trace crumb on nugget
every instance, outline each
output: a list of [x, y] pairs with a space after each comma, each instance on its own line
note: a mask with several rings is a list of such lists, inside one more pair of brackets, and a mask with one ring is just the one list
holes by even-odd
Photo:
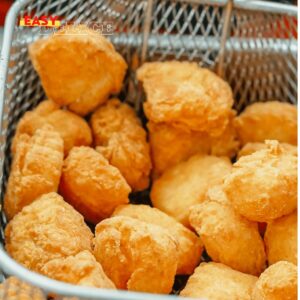
[[16, 149], [12, 164], [4, 201], [4, 208], [6, 214], [9, 220], [25, 206], [29, 204], [45, 193], [56, 192], [58, 188], [63, 162], [63, 141], [59, 134], [49, 125], [45, 125], [34, 133], [32, 137], [25, 134], [20, 135], [16, 145]]
[[140, 221], [132, 218], [121, 216], [117, 216], [105, 220], [99, 223], [96, 227], [94, 243], [94, 254], [96, 258], [101, 264], [108, 277], [113, 281], [117, 288], [122, 289], [127, 289], [133, 291], [160, 293], [167, 294], [171, 292], [177, 268], [177, 244], [168, 231], [158, 226]]
[[285, 151], [277, 141], [266, 141], [267, 148], [256, 152], [250, 155], [241, 157], [233, 166], [231, 173], [226, 178], [224, 184], [224, 191], [234, 207], [236, 211], [250, 220], [261, 222], [268, 222], [294, 211], [297, 206], [297, 157]]
[[83, 217], [67, 203], [66, 203], [61, 196], [55, 193], [45, 194], [26, 207], [11, 220], [6, 227], [5, 232], [6, 243], [5, 247], [10, 256], [18, 262], [33, 271], [40, 272], [43, 266], [51, 260], [65, 257], [76, 254], [84, 250], [91, 250], [93, 234], [85, 223]]
[[193, 232], [188, 229], [171, 217], [159, 210], [155, 208], [151, 207], [147, 205], [135, 205], [130, 204], [126, 205], [122, 205], [117, 207], [112, 216], [125, 216], [137, 219], [141, 221], [159, 226], [169, 231], [170, 235], [177, 241], [178, 245], [178, 263], [177, 274], [192, 274], [195, 268], [200, 261], [201, 255], [203, 250], [203, 246], [201, 241], [199, 237]]
[[118, 168], [128, 183], [134, 191], [145, 190], [149, 185], [149, 177], [151, 166], [150, 152], [145, 130], [143, 128], [139, 119], [136, 115], [134, 111], [129, 105], [122, 103], [117, 99], [111, 99], [106, 104], [99, 107], [91, 116], [90, 122], [94, 138], [94, 143], [97, 147], [96, 150], [103, 154], [108, 160], [110, 164]]
[[116, 52], [110, 41], [96, 31], [90, 29], [84, 25], [77, 25], [75, 26], [66, 26], [61, 30], [47, 38], [38, 40], [29, 46], [29, 54], [35, 69], [39, 75], [44, 89], [48, 97], [60, 105], [65, 105], [72, 111], [81, 115], [86, 115], [108, 99], [110, 94], [119, 93], [121, 89], [123, 80], [127, 69], [127, 64], [120, 54]]
[[[250, 155], [255, 152], [263, 149], [267, 149], [268, 147], [269, 146], [265, 143], [247, 143], [238, 153], [238, 159], [242, 157], [243, 156]], [[280, 147], [281, 147], [283, 151], [288, 152], [296, 156], [298, 155], [298, 153], [297, 146], [292, 145], [287, 143], [280, 143]]]
[[63, 197], [67, 201], [84, 216], [87, 221], [97, 224], [101, 220], [110, 216], [115, 208], [119, 205], [128, 203], [128, 196], [131, 189], [118, 169], [111, 165], [104, 156], [92, 148], [82, 146], [73, 148], [64, 162], [59, 190]]
[[199, 267], [197, 267], [193, 275], [189, 278], [185, 288], [181, 291], [180, 296], [202, 299], [217, 300], [231, 300], [235, 299], [242, 300], [251, 300], [251, 294], [254, 286], [257, 280], [257, 277], [239, 272], [219, 263], [209, 262], [211, 263], [201, 263]]

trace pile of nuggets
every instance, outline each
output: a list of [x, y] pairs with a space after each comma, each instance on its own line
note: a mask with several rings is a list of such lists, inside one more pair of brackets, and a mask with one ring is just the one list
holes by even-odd
[[[5, 230], [7, 252], [17, 261], [29, 269], [54, 279], [73, 284], [92, 287], [169, 294], [172, 290], [176, 274], [189, 276], [186, 286], [180, 292], [181, 296], [210, 299], [269, 300], [297, 299], [297, 106], [277, 101], [264, 101], [250, 105], [239, 115], [232, 109], [234, 101], [230, 86], [211, 71], [199, 67], [196, 63], [172, 61], [144, 63], [137, 71], [137, 79], [142, 83], [146, 96], [143, 109], [148, 121], [146, 131], [132, 108], [115, 97], [121, 90], [127, 67], [126, 62], [109, 41], [98, 33], [81, 25], [65, 28], [52, 36], [35, 42], [29, 46], [30, 57], [43, 85], [48, 100], [43, 101], [32, 111], [26, 112], [18, 124], [11, 148], [13, 159], [5, 197], [4, 208], [9, 222]], [[148, 190], [151, 181], [150, 195], [152, 206], [129, 203], [129, 193]]]

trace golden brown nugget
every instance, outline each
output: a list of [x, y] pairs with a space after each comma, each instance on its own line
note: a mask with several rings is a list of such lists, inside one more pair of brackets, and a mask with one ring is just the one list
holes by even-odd
[[[147, 125], [149, 132], [149, 136], [153, 166], [153, 177], [156, 178], [160, 175], [167, 169], [185, 160], [198, 153], [220, 156], [227, 156], [231, 158], [234, 157], [238, 150], [239, 142], [237, 141], [235, 131], [231, 120], [230, 120], [224, 131], [217, 137], [212, 137], [207, 133], [193, 131], [189, 131], [174, 127], [165, 123], [154, 123], [150, 121]], [[233, 111], [231, 119], [232, 119], [234, 115]], [[169, 147], [165, 146], [167, 145], [172, 145]]]
[[268, 259], [269, 265], [273, 264], [279, 261], [288, 261], [297, 265], [297, 213], [296, 211], [289, 215], [282, 217], [271, 222], [267, 225], [267, 229], [264, 237]]
[[29, 285], [29, 284], [22, 281], [15, 277], [9, 277], [9, 278], [5, 280], [1, 285], [0, 283], [0, 300], [46, 300], [47, 298], [39, 288]]
[[242, 145], [252, 142], [263, 142], [266, 140], [277, 140], [280, 142], [297, 145], [297, 107], [294, 105], [277, 101], [269, 101], [262, 103], [255, 103], [247, 107], [235, 120], [235, 126]]
[[178, 243], [178, 263], [177, 274], [192, 274], [196, 266], [199, 264], [201, 256], [203, 250], [203, 246], [201, 242], [199, 237], [174, 219], [166, 214], [155, 208], [153, 208], [147, 205], [135, 205], [129, 204], [117, 207], [112, 216], [125, 216], [137, 219], [141, 221], [159, 226], [169, 231], [169, 232]]
[[117, 288], [143, 292], [162, 293], [166, 294], [170, 293], [173, 285], [177, 267], [177, 244], [168, 231], [158, 226], [140, 221], [132, 218], [122, 216], [118, 216], [101, 221], [96, 227], [94, 243], [94, 254], [96, 258], [101, 264], [108, 277], [113, 281]]
[[92, 287], [110, 289], [115, 289], [115, 287], [111, 280], [107, 277], [103, 270], [101, 265], [96, 260], [94, 256], [89, 251], [85, 250], [73, 256], [64, 257], [62, 258], [54, 259], [45, 264], [41, 270], [42, 274], [43, 274], [53, 279], [73, 284]]
[[283, 150], [277, 141], [266, 141], [268, 148], [256, 152], [250, 155], [242, 157], [234, 164], [230, 175], [226, 177], [224, 184], [224, 191], [234, 207], [236, 211], [250, 220], [261, 222], [268, 222], [293, 212], [297, 206], [297, 157]]
[[119, 205], [128, 203], [128, 196], [130, 188], [118, 169], [113, 166], [105, 159], [103, 155], [91, 148], [82, 146], [73, 148], [64, 162], [59, 190], [63, 197], [67, 201], [84, 216], [87, 221], [97, 224], [101, 220], [110, 216], [115, 208]]
[[85, 223], [83, 217], [67, 203], [63, 199], [61, 196], [55, 193], [50, 193], [42, 196], [34, 202], [22, 209], [8, 224], [5, 230], [6, 243], [5, 247], [10, 256], [23, 265], [33, 271], [40, 272], [43, 266], [51, 260], [65, 257], [76, 254], [84, 250], [91, 250], [91, 246], [93, 235]]
[[65, 157], [74, 146], [89, 146], [92, 142], [92, 136], [91, 131], [86, 121], [82, 118], [73, 113], [66, 110], [59, 109], [59, 106], [49, 99], [41, 102], [33, 111], [26, 112], [19, 122], [16, 131], [12, 146], [12, 151], [15, 152], [16, 145], [18, 141], [18, 137], [22, 134], [25, 133], [31, 136], [40, 128], [47, 124], [51, 125], [55, 131], [59, 133], [64, 142], [64, 152]]
[[219, 135], [224, 129], [228, 122], [228, 118], [233, 104], [233, 97], [231, 89], [228, 84], [215, 74], [207, 69], [201, 68], [195, 63], [174, 61], [168, 61], [166, 62], [159, 62], [145, 63], [138, 69], [137, 74], [138, 80], [142, 81], [146, 94], [147, 101], [144, 104], [144, 111], [149, 120], [155, 123], [165, 122], [179, 128], [204, 132], [208, 132], [212, 135]]
[[231, 206], [227, 204], [219, 202], [207, 200], [202, 203], [192, 207], [189, 220], [191, 225], [196, 231], [200, 237], [208, 254], [213, 261], [222, 263], [234, 269], [247, 274], [258, 275], [264, 270], [266, 262], [266, 256], [263, 241], [259, 233], [257, 223], [249, 221], [235, 212]]
[[[206, 200], [210, 201], [214, 201], [220, 203], [220, 204], [224, 204], [231, 207], [232, 206], [225, 193], [223, 187], [223, 185], [218, 185], [220, 186], [215, 186], [211, 188], [207, 191], [206, 198]], [[261, 236], [264, 236], [265, 230], [266, 232], [267, 223], [259, 223], [258, 221], [257, 226], [258, 224], [258, 230]]]
[[35, 69], [39, 75], [43, 86], [48, 98], [61, 105], [65, 105], [71, 110], [81, 115], [85, 115], [107, 100], [110, 94], [117, 94], [121, 89], [123, 80], [127, 67], [126, 63], [120, 54], [116, 52], [112, 44], [103, 36], [96, 31], [90, 29], [84, 25], [77, 25], [65, 27], [61, 30], [47, 38], [35, 42], [29, 46], [29, 54]]
[[[268, 148], [267, 144], [263, 143], [248, 143], [239, 151], [237, 159], [238, 157], [238, 159], [243, 156], [249, 155], [257, 151]], [[297, 146], [285, 143], [280, 143], [281, 148], [282, 146], [283, 151], [285, 151], [289, 152], [294, 155], [297, 156], [298, 154]]]
[[218, 157], [198, 154], [193, 156], [188, 160], [180, 163], [169, 169], [158, 179], [153, 183], [150, 196], [154, 207], [159, 209], [171, 216], [189, 228], [189, 209], [191, 206], [204, 201], [207, 190], [211, 187], [223, 183], [224, 176], [228, 175], [232, 167], [230, 160], [224, 157]]
[[291, 263], [283, 261], [280, 261], [271, 266], [262, 273], [259, 278], [254, 287], [252, 296], [252, 300], [297, 300], [297, 266]]
[[211, 263], [201, 263], [199, 267], [197, 267], [193, 275], [189, 279], [185, 288], [181, 291], [180, 296], [211, 300], [251, 300], [251, 296], [252, 290], [257, 280], [257, 277], [239, 272], [219, 263], [209, 262]]
[[231, 204], [226, 195], [223, 189], [223, 185], [221, 184], [222, 185], [217, 185], [210, 188], [207, 192], [205, 198], [208, 201], [214, 201], [219, 203], [223, 205], [228, 205], [230, 206]]
[[151, 166], [150, 152], [146, 137], [146, 133], [134, 111], [129, 105], [122, 103], [117, 99], [111, 99], [104, 105], [100, 107], [92, 114], [90, 122], [93, 133], [95, 146], [101, 146], [96, 149], [105, 156], [112, 165], [118, 168], [128, 183], [134, 191], [145, 190], [149, 184], [149, 177]]
[[16, 145], [16, 152], [12, 164], [4, 201], [4, 207], [6, 215], [10, 220], [16, 214], [25, 206], [29, 204], [43, 194], [57, 191], [61, 174], [63, 159], [63, 141], [58, 133], [50, 126], [46, 125], [40, 129], [39, 128], [31, 138], [25, 134], [19, 136], [18, 142]]

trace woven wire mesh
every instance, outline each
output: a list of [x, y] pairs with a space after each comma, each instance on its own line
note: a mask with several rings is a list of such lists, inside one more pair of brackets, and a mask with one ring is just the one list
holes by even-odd
[[[222, 61], [222, 71], [224, 77], [232, 86], [235, 98], [235, 106], [239, 111], [252, 102], [274, 99], [296, 103], [297, 95], [297, 23], [296, 14], [287, 14], [284, 9], [280, 12], [268, 12], [257, 10], [249, 10], [226, 6], [226, 1], [202, 1], [188, 0], [184, 1], [146, 0], [31, 0], [18, 12], [18, 19], [28, 15], [54, 15], [60, 17], [62, 23], [111, 22], [114, 27], [114, 34], [107, 36], [127, 61], [129, 67], [120, 98], [140, 108], [143, 97], [135, 76], [136, 69], [145, 61], [167, 60], [171, 59], [195, 61], [203, 66], [216, 70]], [[8, 72], [5, 83], [5, 98], [3, 111], [0, 153], [0, 158], [3, 165], [1, 198], [3, 198], [10, 167], [10, 143], [17, 123], [24, 112], [36, 106], [45, 96], [43, 89], [28, 57], [27, 45], [42, 36], [39, 28], [18, 27], [16, 19], [10, 52]], [[1, 235], [4, 240], [3, 230], [7, 220], [2, 213]], [[228, 33], [226, 30], [226, 15], [230, 8], [229, 15]], [[222, 40], [224, 33], [226, 38], [224, 44]], [[177, 293], [179, 288], [172, 292]]]
[[202, 65], [208, 67], [213, 67], [217, 60], [218, 51], [223, 25], [223, 7], [219, 5], [213, 6], [194, 3], [187, 1], [156, 1], [154, 5], [151, 22], [152, 23], [147, 57], [149, 61], [177, 59], [178, 60], [186, 60], [197, 61]]
[[265, 101], [275, 99], [296, 104], [297, 100], [297, 17], [284, 14], [254, 11], [249, 11], [241, 9], [234, 9], [232, 12], [230, 32], [226, 47], [225, 64], [225, 79], [229, 82], [232, 87], [236, 101], [235, 106], [239, 111], [249, 104], [258, 101]]

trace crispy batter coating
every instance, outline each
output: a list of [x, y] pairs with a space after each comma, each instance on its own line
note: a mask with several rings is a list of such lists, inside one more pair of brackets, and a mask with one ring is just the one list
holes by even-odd
[[98, 288], [115, 289], [115, 287], [111, 280], [107, 277], [103, 270], [101, 265], [96, 260], [94, 256], [89, 251], [85, 250], [73, 256], [64, 257], [51, 260], [44, 265], [41, 271], [43, 274], [53, 279], [73, 284]]
[[212, 201], [217, 202], [224, 205], [231, 205], [231, 204], [226, 195], [224, 192], [222, 184], [221, 185], [217, 185], [210, 188], [207, 192], [205, 198], [208, 201]]
[[64, 162], [59, 190], [63, 197], [84, 216], [86, 220], [95, 224], [105, 218], [110, 216], [115, 208], [119, 205], [128, 203], [128, 196], [130, 188], [118, 169], [108, 163], [104, 156], [91, 148], [82, 146], [73, 148]]
[[284, 261], [280, 261], [266, 269], [260, 276], [254, 287], [252, 296], [252, 300], [297, 300], [297, 268], [294, 264]]
[[225, 179], [224, 186], [224, 191], [236, 210], [238, 212], [250, 220], [261, 222], [267, 222], [293, 212], [297, 206], [297, 157], [283, 150], [278, 141], [266, 141], [267, 148], [256, 152], [250, 155], [241, 157], [233, 166], [231, 174]]
[[179, 128], [204, 132], [208, 132], [212, 135], [219, 135], [224, 129], [228, 122], [228, 118], [233, 102], [232, 90], [228, 84], [215, 74], [207, 69], [201, 68], [195, 63], [174, 61], [168, 61], [166, 62], [159, 62], [145, 63], [138, 69], [137, 74], [138, 80], [142, 81], [146, 94], [147, 100], [144, 104], [144, 110], [148, 119], [156, 123], [165, 122]]
[[297, 265], [297, 213], [296, 211], [289, 215], [282, 217], [271, 222], [267, 225], [267, 229], [264, 237], [269, 265], [273, 264], [279, 261], [288, 261], [296, 265]]
[[65, 157], [74, 146], [89, 146], [92, 142], [92, 136], [91, 131], [87, 123], [84, 119], [69, 111], [59, 109], [59, 106], [50, 100], [42, 101], [33, 111], [26, 112], [19, 122], [17, 127], [16, 134], [13, 141], [12, 150], [14, 153], [20, 134], [26, 133], [31, 136], [40, 128], [45, 124], [51, 125], [61, 136], [64, 142], [64, 152]]
[[270, 101], [268, 102], [258, 102], [248, 106], [240, 116], [235, 119], [235, 126], [242, 145], [252, 142], [263, 142], [266, 140], [279, 140], [277, 141], [297, 145], [297, 107], [294, 105], [277, 101]]
[[[238, 153], [238, 159], [243, 156], [249, 155], [257, 151], [268, 148], [267, 144], [263, 143], [247, 143]], [[296, 156], [298, 155], [298, 153], [297, 146], [285, 143], [280, 143], [281, 148], [282, 146], [283, 151], [286, 151]]]
[[[237, 141], [235, 132], [232, 121], [235, 114], [232, 110], [232, 114], [230, 120], [225, 129], [220, 136], [212, 137], [207, 133], [193, 131], [189, 131], [174, 127], [165, 123], [154, 123], [150, 121], [147, 125], [149, 132], [149, 136], [153, 166], [153, 177], [156, 178], [160, 175], [167, 169], [185, 160], [198, 153], [220, 156], [227, 156], [231, 158], [237, 153], [239, 142]], [[172, 145], [169, 147], [165, 145]]]
[[29, 54], [35, 69], [39, 75], [43, 86], [48, 97], [60, 105], [66, 105], [71, 110], [81, 115], [86, 115], [98, 106], [106, 101], [111, 93], [118, 93], [121, 89], [122, 83], [127, 67], [126, 63], [120, 54], [116, 52], [112, 44], [103, 36], [97, 32], [88, 28], [84, 25], [78, 25], [74, 26], [68, 26], [46, 39], [38, 40], [29, 46]]
[[177, 243], [167, 230], [155, 225], [143, 222], [139, 220], [123, 216], [117, 216], [103, 221], [96, 226], [94, 245], [94, 254], [96, 258], [101, 264], [105, 272], [108, 276], [115, 284], [117, 288], [135, 291], [158, 293], [170, 293], [172, 288], [177, 267]]
[[193, 156], [189, 160], [180, 163], [169, 169], [158, 179], [153, 183], [150, 196], [154, 206], [173, 217], [184, 225], [189, 227], [189, 208], [193, 205], [200, 203], [205, 200], [205, 194], [210, 187], [221, 184], [223, 181], [224, 176], [229, 174], [232, 166], [229, 159], [224, 157], [217, 157], [198, 154]]
[[216, 300], [251, 300], [251, 296], [252, 290], [257, 280], [257, 277], [234, 270], [229, 267], [219, 263], [209, 262], [211, 263], [201, 263], [199, 267], [197, 267], [193, 275], [189, 279], [185, 288], [181, 291], [180, 296], [203, 299]]
[[32, 202], [40, 196], [46, 193], [57, 191], [61, 174], [63, 159], [63, 141], [58, 133], [49, 125], [46, 125], [36, 131], [32, 137], [25, 134], [19, 136], [9, 178], [4, 201], [4, 206], [7, 217], [10, 219], [24, 207]]
[[51, 260], [77, 254], [81, 251], [86, 250], [91, 250], [91, 246], [93, 235], [85, 223], [83, 217], [68, 204], [64, 201], [62, 197], [55, 193], [50, 193], [42, 196], [34, 202], [22, 209], [8, 224], [5, 230], [6, 243], [5, 247], [10, 256], [23, 265], [33, 271], [40, 272], [42, 267]]
[[201, 255], [203, 250], [203, 246], [199, 237], [194, 233], [188, 229], [171, 217], [157, 209], [151, 207], [147, 205], [135, 205], [130, 204], [117, 207], [112, 216], [125, 216], [137, 219], [141, 221], [159, 226], [169, 231], [169, 232], [178, 243], [178, 263], [177, 274], [192, 274], [195, 268], [200, 261]]
[[222, 263], [238, 271], [254, 275], [258, 275], [265, 269], [266, 257], [263, 241], [259, 233], [257, 223], [249, 221], [235, 212], [231, 206], [220, 201], [212, 201], [208, 200], [192, 207], [189, 220], [191, 225], [196, 231], [200, 237], [208, 254], [213, 261]]
[[22, 281], [15, 277], [9, 277], [9, 278], [4, 281], [4, 282], [0, 284], [0, 300], [46, 300], [46, 297], [40, 289]]
[[112, 165], [118, 168], [128, 183], [134, 191], [142, 190], [147, 188], [149, 184], [149, 175], [151, 167], [151, 163], [149, 146], [146, 139], [146, 133], [134, 111], [129, 105], [122, 103], [117, 99], [112, 99], [92, 114], [90, 122], [93, 133], [95, 146], [101, 146], [96, 149], [105, 156]]

